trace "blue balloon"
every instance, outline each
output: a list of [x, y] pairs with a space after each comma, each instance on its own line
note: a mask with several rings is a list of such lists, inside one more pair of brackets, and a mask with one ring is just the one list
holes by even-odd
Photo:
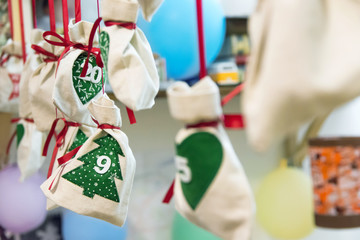
[[[165, 0], [155, 15], [150, 23], [146, 22], [140, 15], [137, 25], [143, 30], [154, 52], [159, 54], [166, 59], [168, 77], [176, 79], [186, 79], [194, 76], [199, 73], [198, 32], [197, 34], [196, 0]], [[203, 2], [203, 19], [205, 31], [205, 36], [206, 60], [207, 66], [216, 58], [223, 44], [226, 28], [226, 23], [225, 18], [220, 0], [207, 0]]]
[[62, 219], [62, 233], [64, 240], [77, 240], [81, 239], [92, 240], [97, 240], [101, 239], [106, 240], [125, 240], [127, 235], [127, 227], [126, 223], [123, 227], [119, 227], [102, 220], [86, 216], [81, 215], [69, 210], [64, 209]]

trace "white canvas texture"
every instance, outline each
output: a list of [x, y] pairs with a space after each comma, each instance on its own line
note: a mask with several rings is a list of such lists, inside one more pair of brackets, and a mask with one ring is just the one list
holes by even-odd
[[[121, 130], [115, 129], [98, 129], [85, 143], [80, 149], [76, 156], [66, 164], [61, 166], [55, 171], [49, 179], [42, 184], [41, 188], [46, 196], [48, 198], [58, 205], [69, 209], [80, 214], [97, 218], [107, 221], [115, 225], [121, 226], [123, 225], [127, 215], [129, 201], [135, 170], [136, 163], [132, 152], [128, 144], [128, 138]], [[115, 182], [120, 202], [113, 201], [95, 194], [93, 198], [88, 197], [83, 195], [84, 189], [61, 177], [68, 172], [82, 165], [83, 161], [76, 160], [99, 146], [93, 141], [107, 134], [109, 134], [117, 140], [125, 156], [125, 157], [118, 155], [120, 165], [123, 177], [122, 181], [115, 178]], [[94, 118], [98, 120], [100, 124], [109, 124], [115, 126], [121, 126], [120, 111], [108, 97], [103, 97], [97, 101], [91, 101], [89, 108]], [[51, 190], [48, 188], [55, 178], [55, 184]]]
[[[193, 223], [226, 240], [250, 239], [251, 227], [255, 205], [250, 186], [245, 173], [240, 162], [226, 133], [220, 123], [215, 127], [182, 128], [178, 133], [175, 140], [177, 146], [181, 145], [183, 141], [194, 134], [201, 133], [208, 133], [217, 139], [217, 142], [221, 144], [222, 154], [221, 162], [217, 171], [213, 177], [201, 198], [196, 207], [192, 207], [185, 196], [182, 184], [191, 184], [196, 176], [193, 175], [191, 167], [187, 167], [191, 159], [185, 159], [186, 165], [178, 166], [178, 171], [175, 178], [174, 196], [175, 198], [175, 206], [178, 212]], [[167, 92], [170, 111], [171, 115], [176, 119], [181, 121], [186, 124], [191, 124], [215, 121], [219, 120], [222, 113], [220, 103], [220, 95], [218, 87], [209, 77], [205, 77], [192, 87], [188, 87], [186, 83], [176, 83], [169, 87]], [[195, 151], [196, 145], [191, 145], [187, 151]], [[200, 189], [193, 189], [192, 192], [203, 191]], [[205, 155], [202, 160], [206, 162], [208, 159]], [[203, 169], [204, 172], [209, 169]]]
[[[360, 94], [360, 72], [358, 56], [360, 55], [360, 29], [355, 25], [359, 20], [360, 2], [348, 0], [341, 1], [331, 0], [314, 0], [296, 1], [272, 0], [268, 1], [260, 0], [250, 19], [249, 27], [252, 44], [251, 55], [247, 71], [247, 81], [242, 100], [242, 104], [246, 119], [246, 129], [250, 143], [258, 150], [262, 151], [268, 148], [273, 141], [295, 131], [303, 124], [319, 116], [323, 115]], [[341, 46], [341, 50], [337, 50]]]
[[[100, 43], [106, 50], [104, 62], [107, 67], [108, 79], [115, 96], [121, 102], [134, 111], [151, 108], [155, 103], [154, 99], [159, 89], [159, 78], [151, 48], [143, 32], [137, 26], [134, 30], [115, 25], [102, 28], [101, 38]], [[135, 1], [119, 0], [103, 0], [102, 15], [104, 21], [136, 23], [138, 11], [138, 3]], [[108, 33], [108, 39], [104, 40], [104, 33]]]

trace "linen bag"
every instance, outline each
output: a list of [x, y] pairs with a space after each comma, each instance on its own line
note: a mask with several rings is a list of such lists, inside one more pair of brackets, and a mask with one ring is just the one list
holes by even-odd
[[360, 28], [356, 27], [359, 20], [360, 2], [348, 0], [341, 1], [331, 0], [298, 0], [294, 1], [274, 0], [267, 1], [261, 0], [251, 17], [249, 26], [252, 43], [251, 56], [248, 67], [246, 88], [243, 97], [243, 107], [247, 124], [246, 128], [250, 143], [258, 150], [264, 150], [269, 147], [272, 141], [296, 130], [303, 124], [318, 116], [326, 114], [338, 106], [352, 99], [360, 94], [360, 66], [358, 58], [360, 54]]
[[[92, 121], [91, 116], [87, 108], [91, 100], [95, 100], [103, 96], [102, 90], [103, 84], [102, 69], [98, 61], [101, 57], [96, 58], [91, 52], [87, 66], [86, 76], [82, 77], [81, 75], [89, 53], [85, 51], [85, 47], [81, 48], [76, 48], [74, 45], [62, 58], [58, 66], [53, 93], [53, 101], [56, 106], [65, 116], [65, 118], [86, 125], [96, 127], [96, 124]], [[71, 44], [76, 44], [84, 46], [90, 44], [95, 44], [98, 42], [96, 41], [89, 43], [90, 35], [94, 24], [85, 21], [81, 21], [76, 24], [74, 19], [72, 19], [69, 25], [69, 33]], [[93, 39], [98, 39], [94, 30], [95, 35]]]
[[123, 103], [129, 108], [135, 111], [151, 108], [155, 103], [154, 99], [159, 89], [159, 78], [151, 48], [144, 34], [136, 25], [138, 10], [138, 3], [135, 1], [121, 0], [103, 0], [102, 5], [102, 16], [106, 27], [102, 28], [100, 36], [100, 42], [101, 54], [105, 65], [104, 69], [105, 75], [108, 75], [108, 79], [116, 98]]
[[169, 87], [167, 91], [170, 112], [173, 117], [188, 125], [179, 131], [176, 137], [176, 154], [175, 161], [177, 169], [174, 188], [175, 206], [179, 213], [193, 223], [205, 229], [226, 240], [250, 239], [251, 225], [255, 205], [247, 178], [240, 162], [224, 129], [219, 123], [222, 114], [219, 90], [216, 85], [208, 76], [191, 87], [183, 82], [177, 82]]
[[21, 75], [23, 68], [22, 50], [21, 46], [19, 42], [15, 42], [9, 39], [5, 45], [1, 48], [0, 67], [0, 112], [18, 113], [19, 93], [19, 87]]
[[[39, 55], [32, 51], [30, 51], [24, 66], [20, 82], [19, 105], [19, 115], [20, 119], [17, 125], [17, 141], [18, 145], [17, 150], [17, 163], [21, 173], [21, 182], [38, 171], [44, 162], [45, 158], [41, 156], [42, 146], [44, 134], [38, 131], [32, 119], [29, 89], [31, 75], [41, 63], [41, 59]], [[38, 44], [42, 39], [42, 31], [38, 29], [33, 29], [31, 33], [31, 44]]]
[[[42, 41], [37, 45], [44, 50], [43, 53], [39, 53], [39, 55], [43, 61], [34, 72], [31, 77], [29, 81], [32, 84], [29, 84], [30, 98], [32, 116], [34, 120], [36, 126], [38, 130], [44, 132], [48, 132], [51, 128], [53, 121], [57, 118], [57, 114], [56, 109], [52, 101], [52, 93], [54, 88], [55, 82], [55, 76], [57, 65], [57, 60], [60, 55], [63, 52], [64, 48], [60, 46], [55, 46], [45, 41]], [[55, 37], [49, 37], [50, 40], [55, 40]]]
[[60, 206], [67, 208], [80, 214], [98, 218], [119, 226], [123, 225], [126, 218], [128, 206], [135, 170], [135, 160], [132, 152], [129, 146], [127, 137], [120, 129], [121, 123], [120, 110], [115, 106], [113, 101], [104, 96], [97, 100], [92, 100], [89, 106], [89, 110], [93, 116], [98, 122], [98, 129], [79, 149], [74, 158], [68, 161], [63, 161], [69, 155], [65, 155], [61, 160], [63, 164], [42, 184], [41, 188], [46, 196]]
[[[80, 126], [74, 127], [73, 126], [69, 126], [64, 137], [63, 144], [59, 146], [55, 153], [54, 152], [52, 153], [56, 155], [54, 156], [53, 156], [49, 167], [48, 176], [51, 176], [51, 173], [56, 170], [59, 166], [57, 159], [58, 159], [63, 156], [67, 153], [71, 151], [85, 143], [86, 140], [94, 133], [96, 129], [91, 127], [87, 127], [83, 125]], [[47, 199], [47, 210], [51, 210], [59, 206], [56, 203], [49, 199]]]

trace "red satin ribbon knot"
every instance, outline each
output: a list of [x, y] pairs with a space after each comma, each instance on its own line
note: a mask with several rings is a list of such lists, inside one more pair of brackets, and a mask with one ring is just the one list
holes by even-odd
[[99, 123], [96, 119], [92, 118], [92, 120], [96, 123], [98, 128], [101, 129], [116, 129], [120, 130], [120, 127], [114, 126], [115, 125], [105, 124], [99, 124]]
[[49, 168], [47, 177], [50, 178], [55, 161], [55, 160], [58, 150], [64, 143], [65, 137], [69, 127], [77, 127], [81, 126], [81, 124], [73, 122], [67, 121], [63, 118], [57, 118], [59, 119], [55, 119], [53, 123], [50, 131], [44, 145], [42, 156], [46, 156], [47, 154], [51, 138], [55, 133], [55, 131], [58, 121], [61, 120], [64, 122], [64, 126], [60, 133], [58, 135], [56, 139], [56, 142], [52, 156]]
[[[9, 155], [10, 149], [13, 141], [17, 133], [17, 132], [16, 128], [15, 130], [11, 136], [8, 143], [6, 151], [6, 155]], [[12, 120], [11, 118], [11, 123], [15, 123], [19, 122], [22, 118], [13, 118]], [[23, 120], [27, 122], [34, 123], [34, 120], [29, 118], [24, 118]]]
[[[92, 28], [89, 38], [88, 45], [85, 45], [80, 43], [76, 43], [69, 40], [67, 40], [55, 32], [49, 31], [44, 32], [43, 36], [44, 40], [51, 44], [55, 46], [60, 46], [65, 47], [64, 51], [63, 51], [58, 60], [58, 65], [65, 54], [72, 48], [74, 48], [82, 50], [87, 52], [88, 54], [82, 71], [80, 76], [83, 77], [85, 76], [88, 68], [89, 59], [91, 54], [95, 55], [96, 59], [96, 64], [101, 68], [103, 68], [103, 61], [102, 63], [100, 48], [97, 48], [93, 47], [94, 35], [95, 37], [96, 30], [100, 23], [102, 19], [98, 18], [95, 22]], [[47, 39], [47, 36], [52, 36], [58, 39], [60, 41], [54, 41]]]
[[58, 61], [59, 57], [52, 53], [48, 51], [37, 45], [32, 44], [31, 47], [35, 52], [36, 54], [40, 54], [45, 56], [48, 57], [44, 59], [44, 62], [54, 62]]
[[126, 28], [130, 30], [135, 29], [136, 29], [136, 23], [131, 22], [111, 21], [106, 21], [104, 22], [105, 26], [109, 27], [112, 26], [118, 26]]

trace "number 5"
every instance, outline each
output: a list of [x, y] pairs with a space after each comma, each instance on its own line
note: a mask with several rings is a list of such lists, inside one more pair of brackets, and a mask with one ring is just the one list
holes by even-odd
[[192, 178], [192, 175], [191, 170], [187, 164], [188, 164], [188, 160], [186, 158], [178, 156], [176, 156], [175, 159], [176, 168], [178, 169], [179, 177], [180, 175], [180, 180], [185, 183], [187, 183], [191, 182]]

